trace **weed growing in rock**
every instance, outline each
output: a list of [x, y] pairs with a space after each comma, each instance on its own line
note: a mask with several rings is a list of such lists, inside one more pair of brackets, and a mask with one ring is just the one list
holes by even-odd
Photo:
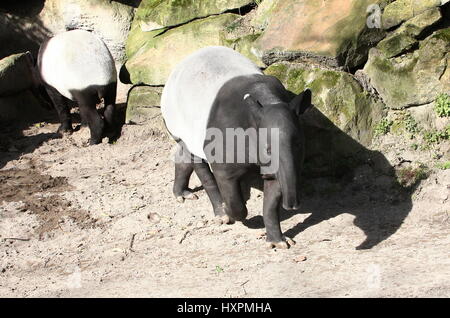
[[385, 118], [386, 119], [383, 119], [376, 125], [374, 130], [375, 132], [375, 136], [384, 135], [385, 135], [390, 132], [390, 129], [393, 123], [393, 121], [389, 120]]
[[446, 162], [439, 163], [437, 164], [437, 168], [441, 169], [442, 170], [449, 170], [450, 168], [450, 161], [446, 161]]
[[422, 164], [415, 168], [411, 167], [407, 167], [399, 169], [396, 172], [397, 179], [400, 185], [401, 185], [406, 188], [410, 188], [414, 186], [419, 182], [427, 178], [429, 174], [429, 169], [424, 165]]
[[405, 130], [413, 134], [419, 132], [420, 130], [417, 123], [413, 117], [409, 114], [408, 114], [405, 119]]
[[435, 110], [438, 116], [441, 117], [449, 117], [450, 115], [450, 97], [448, 94], [444, 93], [437, 96], [435, 103]]
[[438, 144], [442, 142], [450, 139], [450, 125], [448, 125], [445, 129], [438, 131], [435, 130], [431, 131], [426, 131], [424, 134], [424, 140], [425, 140], [427, 144], [434, 144], [434, 143]]

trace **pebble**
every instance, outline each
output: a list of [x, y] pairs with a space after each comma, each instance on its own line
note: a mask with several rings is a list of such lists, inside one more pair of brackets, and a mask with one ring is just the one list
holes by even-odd
[[298, 256], [293, 260], [298, 263], [303, 262], [307, 260], [307, 257], [303, 255], [299, 255], [301, 256]]

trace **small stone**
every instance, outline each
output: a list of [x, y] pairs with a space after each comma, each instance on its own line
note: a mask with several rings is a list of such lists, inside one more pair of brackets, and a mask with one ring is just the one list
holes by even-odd
[[150, 222], [155, 223], [159, 223], [161, 219], [161, 217], [156, 213], [149, 213], [147, 217]]
[[298, 263], [303, 262], [307, 260], [307, 257], [303, 255], [297, 257], [293, 260]]

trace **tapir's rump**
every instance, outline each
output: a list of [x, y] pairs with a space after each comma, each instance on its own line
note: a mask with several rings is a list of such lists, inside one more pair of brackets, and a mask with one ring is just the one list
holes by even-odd
[[224, 84], [233, 78], [245, 75], [262, 74], [259, 68], [244, 56], [229, 48], [217, 46], [212, 46], [201, 49], [189, 56], [177, 65], [170, 75], [163, 92], [161, 102], [161, 109], [167, 128], [172, 135], [183, 140], [190, 152], [198, 157], [206, 159], [203, 148], [209, 114], [215, 99], [219, 91]]
[[110, 52], [104, 42], [94, 34], [90, 32], [82, 30], [73, 30], [56, 35], [43, 45], [39, 54], [39, 68], [41, 76], [44, 82], [58, 90], [64, 96], [73, 100], [70, 90], [82, 90], [90, 86], [103, 86], [117, 81], [117, 77], [114, 60]]

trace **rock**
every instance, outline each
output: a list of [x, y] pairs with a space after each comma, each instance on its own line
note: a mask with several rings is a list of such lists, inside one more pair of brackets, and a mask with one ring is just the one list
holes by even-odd
[[150, 130], [152, 134], [163, 135], [165, 136], [167, 131], [161, 113], [160, 106], [160, 99], [162, 91], [162, 87], [136, 86], [131, 89], [127, 103], [126, 118], [126, 124], [145, 124]]
[[27, 120], [32, 120], [36, 122], [45, 118], [48, 114], [47, 110], [43, 108], [40, 102], [29, 90], [19, 92], [18, 94], [0, 97], [0, 121]]
[[384, 29], [389, 29], [398, 25], [403, 22], [412, 18], [431, 8], [437, 7], [441, 5], [441, 0], [398, 0], [386, 6], [382, 15], [382, 23]]
[[125, 120], [127, 124], [134, 123], [143, 123], [155, 117], [160, 115], [160, 100], [162, 92], [162, 87], [138, 86], [132, 88], [129, 94], [127, 105], [126, 116]]
[[278, 4], [281, 0], [264, 0], [259, 4], [255, 15], [250, 23], [256, 30], [263, 31], [267, 28], [273, 15], [272, 14], [274, 10]]
[[450, 28], [446, 28], [437, 31], [419, 43], [419, 49], [415, 51], [396, 58], [388, 58], [379, 50], [375, 48], [371, 49], [368, 61], [364, 68], [364, 71], [370, 79], [371, 84], [377, 91], [387, 106], [393, 109], [400, 109], [412, 106], [427, 104], [433, 102], [437, 95], [442, 92], [448, 92], [450, 89], [450, 83], [446, 80], [448, 77], [446, 70], [449, 62], [450, 38]]
[[220, 32], [230, 23], [240, 16], [239, 15], [229, 13], [197, 20], [187, 24], [166, 31], [160, 34], [156, 31], [145, 33], [135, 23], [127, 43], [127, 54], [129, 54], [129, 59], [125, 65], [130, 75], [131, 82], [135, 84], [143, 83], [153, 85], [163, 85], [166, 81], [172, 70], [183, 58], [201, 48], [212, 45], [224, 45], [223, 38]]
[[353, 164], [360, 161], [359, 155], [366, 152], [365, 148], [371, 144], [375, 124], [383, 117], [383, 104], [374, 100], [361, 86], [353, 76], [345, 72], [335, 70], [323, 69], [309, 65], [286, 63], [276, 63], [267, 68], [264, 73], [278, 77], [288, 90], [297, 94], [309, 87], [312, 91], [314, 108], [304, 114], [302, 120], [305, 126], [306, 146], [306, 154], [304, 171], [305, 175], [312, 176], [334, 175], [345, 174]]
[[418, 43], [417, 37], [419, 37], [426, 28], [431, 26], [440, 21], [442, 16], [439, 8], [433, 8], [411, 19], [406, 22], [389, 36], [385, 39], [379, 42], [377, 46], [388, 58], [398, 55], [413, 47], [414, 44]]
[[303, 262], [307, 260], [307, 257], [303, 255], [301, 255], [296, 257], [295, 256], [294, 261], [298, 263]]
[[438, 116], [435, 110], [435, 102], [429, 104], [418, 107], [413, 107], [409, 109], [410, 114], [419, 125], [421, 129], [424, 129], [428, 131], [444, 130], [450, 123], [450, 118], [442, 117]]
[[158, 213], [149, 213], [147, 217], [150, 222], [153, 223], [159, 223], [161, 219], [161, 218]]
[[45, 2], [44, 0], [36, 0], [34, 1], [6, 1], [2, 1], [0, 7], [0, 58], [15, 54], [22, 52], [30, 51], [35, 58], [41, 42], [50, 36], [51, 34], [42, 24], [39, 20], [39, 12], [41, 12]]
[[114, 58], [119, 64], [123, 62], [125, 57], [125, 43], [127, 36], [134, 14], [133, 6], [129, 6], [116, 1], [90, 0], [47, 0], [43, 9], [39, 16], [43, 26], [49, 30], [53, 34], [57, 34], [69, 29], [85, 29], [93, 32], [102, 38], [106, 43]]
[[227, 0], [217, 1], [205, 0], [201, 1], [195, 0], [176, 1], [154, 0], [143, 0], [140, 5], [136, 13], [136, 20], [144, 31], [151, 31], [161, 29], [186, 23], [195, 19], [208, 17], [212, 15], [216, 15], [233, 9], [237, 9], [254, 2], [250, 0]]
[[333, 58], [341, 65], [347, 68], [353, 68], [364, 63], [367, 57], [368, 49], [384, 37], [384, 32], [379, 29], [366, 27], [367, 17], [366, 11], [369, 5], [373, 4], [374, 0], [332, 0], [325, 2], [298, 0], [285, 0], [278, 2], [271, 11], [270, 15], [277, 18], [271, 18], [264, 33], [256, 43], [256, 47], [263, 52], [274, 50], [283, 51], [299, 51]]
[[377, 120], [381, 115], [382, 105], [374, 101], [363, 89], [359, 83], [355, 80], [351, 74], [345, 72], [320, 68], [302, 64], [276, 63], [267, 68], [264, 73], [278, 77], [288, 90], [296, 94], [300, 93], [307, 88], [311, 88], [313, 95], [313, 105], [328, 119], [324, 121], [319, 118], [310, 118], [309, 123], [318, 128], [323, 129], [333, 129], [335, 126], [357, 140], [364, 145], [370, 145], [372, 137], [372, 122]]
[[21, 53], [12, 55], [4, 58], [0, 60], [0, 96], [5, 96], [15, 94], [28, 89], [32, 87], [34, 83], [33, 76], [33, 60], [30, 53], [29, 52], [25, 53]]

